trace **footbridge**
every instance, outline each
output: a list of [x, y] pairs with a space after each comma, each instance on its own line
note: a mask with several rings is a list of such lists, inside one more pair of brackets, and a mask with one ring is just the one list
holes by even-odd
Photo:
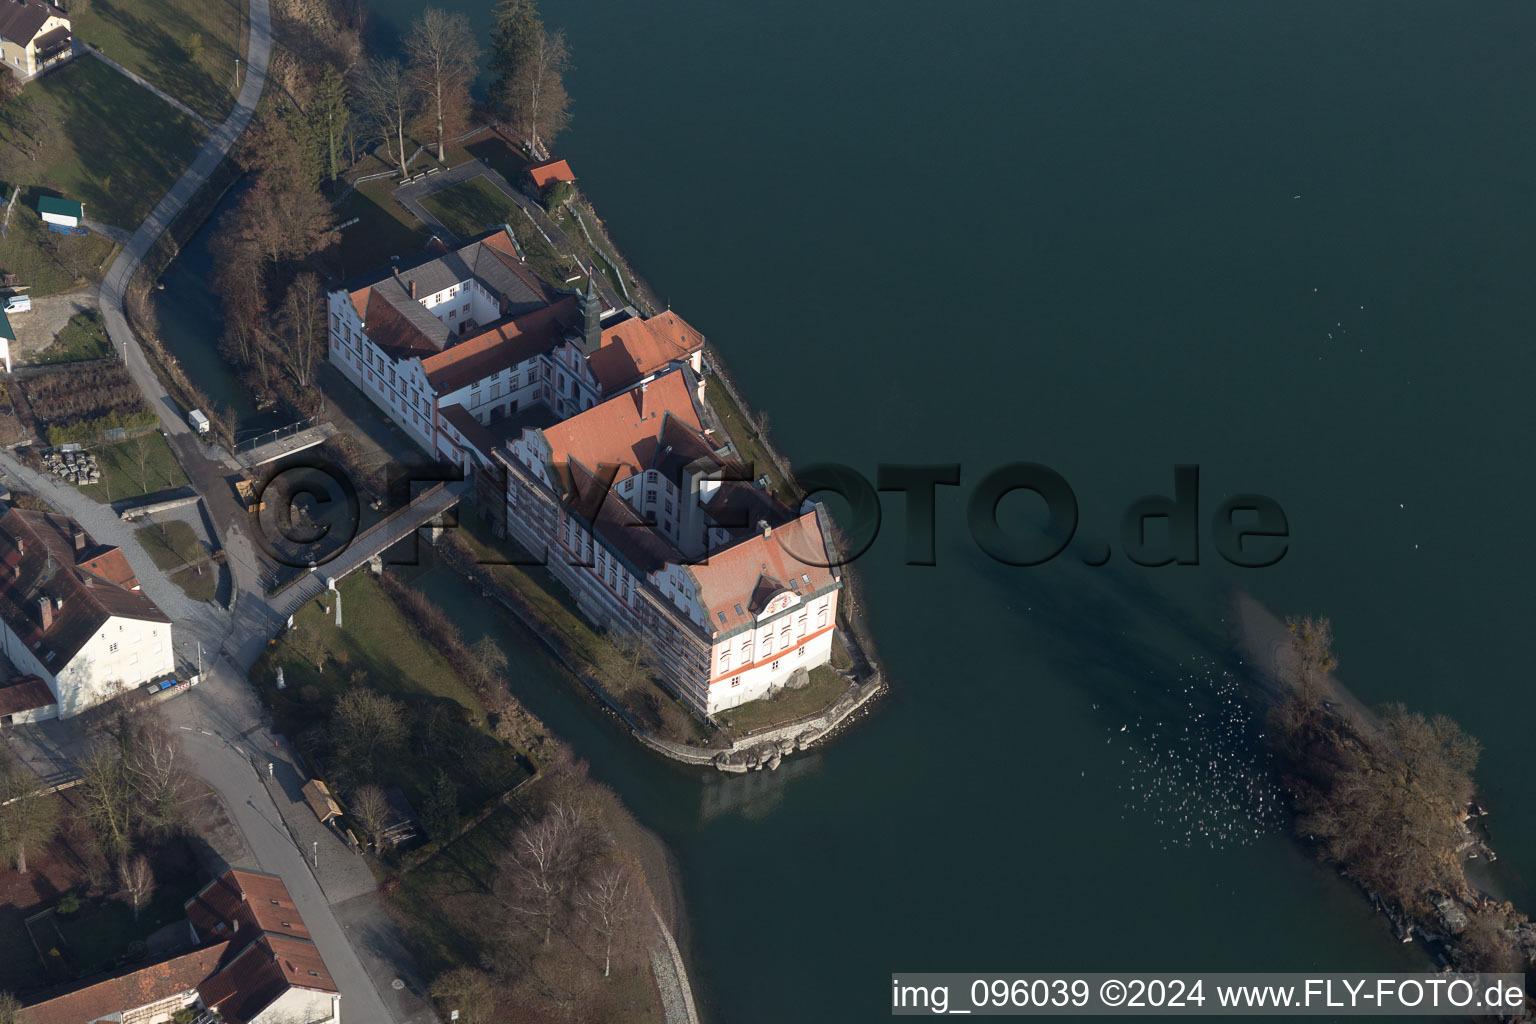
[[357, 536], [337, 557], [315, 568], [279, 593], [270, 598], [268, 603], [280, 621], [284, 621], [306, 602], [320, 595], [327, 589], [327, 580], [338, 581], [422, 527], [430, 525], [472, 491], [472, 486], [467, 480], [447, 483], [439, 483], [424, 491], [405, 506]]

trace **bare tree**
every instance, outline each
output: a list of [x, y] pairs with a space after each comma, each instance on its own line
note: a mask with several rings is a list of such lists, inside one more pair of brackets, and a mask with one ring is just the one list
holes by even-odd
[[597, 649], [598, 666], [605, 681], [611, 684], [617, 693], [627, 693], [642, 689], [653, 677], [657, 659], [654, 647], [644, 636], [633, 632], [622, 632], [608, 636], [609, 643]]
[[0, 745], [0, 858], [12, 862], [19, 874], [28, 872], [28, 852], [42, 848], [57, 832], [57, 806], [44, 790], [34, 773], [5, 747]]
[[485, 972], [471, 967], [458, 967], [439, 975], [431, 984], [431, 995], [449, 1012], [457, 1010], [462, 1024], [492, 1024], [496, 1010], [495, 991], [490, 978]]
[[132, 786], [124, 766], [121, 752], [110, 743], [98, 742], [76, 764], [82, 778], [81, 789], [84, 799], [86, 815], [103, 850], [110, 856], [123, 856], [130, 852], [133, 844], [134, 820], [134, 798]]
[[182, 806], [191, 785], [191, 778], [185, 764], [185, 754], [178, 736], [165, 721], [161, 704], [141, 704], [128, 712], [123, 750], [123, 766], [136, 801], [139, 828], [163, 834], [171, 831], [183, 823], [185, 816]]
[[451, 14], [429, 6], [413, 24], [406, 43], [410, 69], [419, 89], [426, 97], [435, 118], [438, 162], [445, 161], [444, 139], [445, 104], [458, 100], [463, 85], [473, 76], [480, 51], [465, 15], [460, 13]]
[[378, 756], [399, 749], [403, 744], [407, 734], [404, 706], [391, 698], [360, 686], [354, 686], [338, 699], [332, 715], [332, 725], [338, 749], [344, 758], [351, 762], [353, 769], [367, 774], [376, 773]]
[[1291, 635], [1291, 648], [1296, 658], [1299, 694], [1305, 703], [1315, 706], [1320, 700], [1319, 679], [1337, 668], [1337, 660], [1333, 650], [1333, 638], [1331, 622], [1328, 618], [1289, 617], [1286, 622]]
[[554, 929], [563, 921], [568, 911], [572, 887], [582, 864], [587, 825], [583, 816], [568, 804], [559, 803], [540, 819], [520, 828], [513, 838], [511, 847], [501, 858], [497, 895], [512, 916], [512, 923], [524, 927], [539, 936], [540, 944], [547, 947]]
[[135, 436], [130, 443], [132, 454], [138, 467], [138, 478], [142, 489], [145, 493], [149, 493], [147, 467], [149, 458], [153, 450], [149, 439], [149, 435], [146, 431]]
[[303, 272], [296, 277], [286, 293], [279, 314], [279, 325], [287, 343], [285, 347], [286, 362], [296, 382], [307, 388], [313, 384], [315, 371], [326, 344], [324, 329], [324, 287], [317, 275], [312, 272]]
[[517, 94], [523, 132], [533, 153], [540, 156], [548, 156], [547, 146], [569, 123], [569, 98], [563, 83], [563, 73], [570, 69], [569, 52], [564, 33], [562, 29], [553, 33], [539, 32], [527, 54], [527, 66]]
[[8, 992], [0, 992], [0, 1024], [26, 1024], [26, 1020], [23, 1016], [23, 1005], [15, 996]]
[[477, 641], [471, 646], [466, 665], [471, 684], [477, 688], [491, 685], [501, 676], [508, 664], [508, 659], [495, 640], [488, 635]]
[[364, 69], [357, 93], [364, 115], [376, 136], [383, 141], [391, 161], [397, 163], [402, 177], [408, 176], [404, 129], [416, 105], [416, 93], [413, 83], [398, 61], [390, 59], [373, 59]]
[[389, 811], [389, 803], [382, 789], [376, 785], [370, 784], [359, 787], [352, 795], [350, 807], [352, 813], [376, 849], [382, 849], [383, 834], [388, 823]]
[[153, 870], [147, 857], [141, 854], [131, 857], [121, 857], [118, 862], [118, 872], [125, 899], [132, 908], [135, 921], [139, 919], [141, 910], [149, 901], [153, 895], [156, 885]]
[[626, 859], [613, 858], [585, 876], [576, 888], [573, 899], [578, 918], [597, 937], [602, 953], [604, 978], [610, 977], [616, 941], [632, 923], [638, 906], [637, 883], [631, 866]]

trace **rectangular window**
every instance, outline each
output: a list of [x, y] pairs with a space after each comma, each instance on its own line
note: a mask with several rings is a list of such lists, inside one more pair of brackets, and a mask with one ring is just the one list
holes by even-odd
[[118, 644], [112, 642], [109, 646], [109, 653], [116, 653], [118, 650]]
[[806, 635], [808, 627], [808, 616], [803, 614], [798, 618], [798, 630], [797, 635], [801, 637]]
[[721, 651], [720, 658], [720, 668], [722, 672], [727, 672], [730, 670], [731, 656], [731, 650], [727, 647]]
[[738, 687], [740, 684], [740, 678], [738, 677], [731, 681], [731, 687]]
[[827, 609], [823, 606], [818, 612], [818, 629], [826, 627], [827, 622]]
[[774, 671], [779, 668], [780, 662], [778, 661], [773, 661], [770, 667], [770, 671]]

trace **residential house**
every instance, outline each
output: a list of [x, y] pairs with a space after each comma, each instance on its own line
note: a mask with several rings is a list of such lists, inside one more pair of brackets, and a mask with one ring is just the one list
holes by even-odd
[[576, 179], [567, 161], [563, 159], [553, 159], [525, 168], [525, 178], [536, 194], [541, 195], [551, 186], [559, 182], [574, 185]]
[[196, 949], [118, 974], [74, 990], [37, 999], [26, 1007], [22, 1018], [32, 1024], [162, 1024], [186, 1009], [215, 1011], [224, 1024], [340, 1024], [340, 994], [281, 879], [257, 872], [233, 869], [211, 882], [185, 905], [193, 941], [199, 944]]
[[72, 55], [74, 43], [70, 18], [64, 10], [45, 0], [0, 0], [0, 59], [11, 72], [23, 80], [30, 79], [55, 64], [68, 59]]
[[122, 550], [95, 542], [72, 518], [12, 507], [0, 515], [0, 649], [20, 672], [38, 677], [53, 695], [59, 718], [69, 718], [116, 695], [122, 689], [169, 676], [174, 668], [171, 622], [142, 590]]

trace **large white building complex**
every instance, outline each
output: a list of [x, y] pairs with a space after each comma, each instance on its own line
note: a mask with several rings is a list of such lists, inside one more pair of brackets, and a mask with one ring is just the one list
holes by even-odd
[[[51, 717], [69, 718], [118, 694], [121, 690], [168, 676], [175, 670], [171, 622], [144, 592], [121, 549], [96, 543], [74, 520], [55, 514], [11, 508], [0, 517], [0, 649], [21, 677], [0, 689], [0, 706], [15, 722]], [[8, 696], [37, 693], [33, 708], [16, 706]]]
[[393, 269], [362, 285], [333, 292], [329, 299], [331, 360], [426, 451], [475, 475], [481, 513], [548, 567], [592, 620], [609, 632], [642, 636], [656, 653], [659, 671], [678, 696], [707, 716], [765, 696], [831, 659], [841, 578], [831, 563], [826, 510], [811, 504], [795, 510], [754, 480], [708, 412], [702, 375], [703, 336], [670, 310], [647, 319], [632, 309], [606, 310], [591, 283], [581, 295], [543, 283], [524, 262], [504, 229], [415, 265]]

